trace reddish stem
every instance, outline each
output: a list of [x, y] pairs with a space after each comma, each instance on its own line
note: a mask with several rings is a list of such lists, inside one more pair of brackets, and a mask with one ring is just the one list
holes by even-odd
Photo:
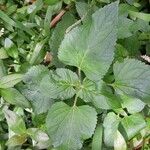
[[63, 8], [58, 15], [51, 21], [50, 26], [51, 28], [55, 26], [61, 19], [63, 15], [67, 12], [70, 7], [70, 5], [67, 5], [64, 10]]

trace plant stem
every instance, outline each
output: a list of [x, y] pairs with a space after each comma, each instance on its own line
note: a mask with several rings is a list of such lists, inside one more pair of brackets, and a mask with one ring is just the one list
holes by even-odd
[[[77, 102], [78, 96], [78, 92], [79, 94], [80, 89], [77, 89], [77, 93], [76, 93], [74, 102], [73, 107], [75, 107]], [[78, 76], [81, 84], [82, 81], [81, 76], [81, 70], [82, 69], [78, 68]]]
[[78, 92], [75, 96], [75, 98], [74, 102], [73, 107], [75, 107], [77, 102], [78, 96]]
[[78, 75], [81, 83], [81, 70], [82, 69], [78, 68]]
[[54, 27], [61, 19], [62, 17], [68, 10], [71, 6], [72, 5], [67, 5], [64, 10], [63, 8], [58, 15], [52, 20], [50, 24], [50, 28]]

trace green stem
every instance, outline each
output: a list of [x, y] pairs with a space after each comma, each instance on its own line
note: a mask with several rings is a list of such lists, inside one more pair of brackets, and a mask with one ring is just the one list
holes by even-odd
[[75, 107], [77, 102], [78, 96], [78, 92], [75, 97], [75, 98], [74, 102], [73, 107]]
[[[78, 94], [80, 90], [80, 89], [81, 88], [77, 89], [77, 93], [76, 93], [74, 102], [73, 107], [75, 107], [77, 102], [78, 96]], [[78, 76], [81, 84], [82, 81], [81, 74], [81, 70], [82, 69], [78, 68]]]
[[78, 68], [78, 75], [81, 83], [81, 70], [82, 69]]

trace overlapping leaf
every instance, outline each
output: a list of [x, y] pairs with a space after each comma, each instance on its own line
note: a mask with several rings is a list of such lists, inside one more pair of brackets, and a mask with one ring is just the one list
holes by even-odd
[[135, 115], [127, 116], [124, 118], [123, 119], [121, 122], [121, 123], [123, 127], [125, 132], [124, 133], [122, 129], [122, 132], [127, 139], [131, 139], [132, 138], [137, 134], [143, 129], [146, 127], [146, 123], [143, 117], [141, 116], [143, 115], [137, 114], [133, 114]]
[[77, 27], [67, 34], [66, 35], [59, 49], [59, 51], [58, 56], [61, 61], [68, 65], [76, 66], [77, 67], [83, 71], [89, 79], [94, 80], [100, 80], [107, 71], [111, 64], [113, 59], [114, 52], [114, 47], [116, 40], [117, 29], [118, 7], [118, 2], [115, 2], [95, 12], [92, 16], [92, 20], [91, 20], [87, 23], [81, 26]]
[[94, 132], [94, 128], [95, 130], [97, 120], [96, 113], [95, 109], [89, 106], [85, 105], [77, 107], [78, 106], [71, 107], [66, 104], [62, 102], [56, 102], [50, 109], [47, 118], [46, 122], [48, 134], [52, 138], [54, 147], [60, 147], [61, 145], [61, 149], [70, 150], [76, 150], [81, 148], [82, 146], [83, 140], [90, 138]]
[[49, 93], [51, 98], [55, 99], [59, 99], [63, 100], [73, 97], [75, 93], [76, 92], [75, 87], [78, 85], [79, 81], [77, 74], [68, 69], [59, 68], [58, 70], [57, 68], [55, 72], [51, 72], [50, 74], [50, 78], [49, 83], [50, 81], [49, 85], [50, 83], [50, 89]]
[[24, 80], [25, 86], [21, 87], [20, 89], [25, 96], [29, 99], [34, 107], [34, 111], [37, 113], [39, 113], [46, 112], [53, 102], [53, 99], [60, 99], [64, 100], [70, 98], [74, 96], [75, 92], [74, 86], [78, 83], [78, 78], [76, 74], [71, 71], [67, 69], [58, 69], [54, 72], [52, 71], [50, 72], [46, 67], [42, 66], [34, 66], [27, 72], [24, 78]]
[[21, 74], [11, 74], [9, 75], [3, 76], [0, 80], [0, 88], [4, 89], [13, 87], [15, 85], [20, 82], [23, 78], [23, 75]]
[[104, 141], [106, 145], [112, 147], [114, 146], [114, 142], [117, 135], [118, 126], [120, 121], [119, 117], [115, 114], [115, 113], [112, 112], [108, 113], [104, 120], [103, 124], [104, 128]]
[[25, 85], [20, 87], [20, 90], [25, 97], [31, 102], [34, 110], [34, 112], [39, 114], [45, 112], [46, 112], [53, 102], [53, 101], [50, 97], [49, 93], [44, 89], [50, 89], [50, 87], [48, 83], [49, 77], [49, 71], [46, 67], [40, 66], [34, 66], [36, 67], [32, 67], [26, 74], [24, 78], [24, 81]]
[[114, 88], [117, 90], [124, 92], [125, 94], [133, 96], [140, 99], [148, 104], [150, 104], [150, 84], [150, 70], [149, 66], [137, 60], [131, 59], [127, 59], [123, 61], [125, 62], [119, 63], [118, 62], [114, 64], [114, 73], [115, 77]]
[[29, 102], [19, 91], [14, 88], [8, 88], [6, 89], [1, 89], [1, 95], [3, 98], [5, 100], [11, 104], [19, 106], [25, 108], [30, 108], [31, 107]]
[[80, 98], [84, 100], [86, 102], [91, 102], [98, 108], [106, 109], [119, 108], [121, 107], [119, 98], [113, 94], [112, 95], [110, 90], [109, 92], [105, 89], [109, 88], [104, 84], [105, 83], [101, 81], [97, 83], [97, 84], [92, 81], [87, 79], [88, 78], [85, 78], [82, 84], [82, 86], [78, 94]]

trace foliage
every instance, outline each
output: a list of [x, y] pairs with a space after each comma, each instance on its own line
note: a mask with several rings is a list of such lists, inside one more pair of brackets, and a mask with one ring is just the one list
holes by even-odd
[[13, 150], [24, 149], [28, 150], [33, 149], [64, 150], [76, 150], [80, 149], [85, 150], [135, 150], [139, 149], [146, 150], [150, 149], [150, 93], [150, 59], [149, 55], [150, 51], [150, 26], [149, 1], [141, 0], [122, 0], [118, 1], [110, 0], [20, 0], [1, 0], [0, 3], [0, 105], [0, 150], [8, 149]]

